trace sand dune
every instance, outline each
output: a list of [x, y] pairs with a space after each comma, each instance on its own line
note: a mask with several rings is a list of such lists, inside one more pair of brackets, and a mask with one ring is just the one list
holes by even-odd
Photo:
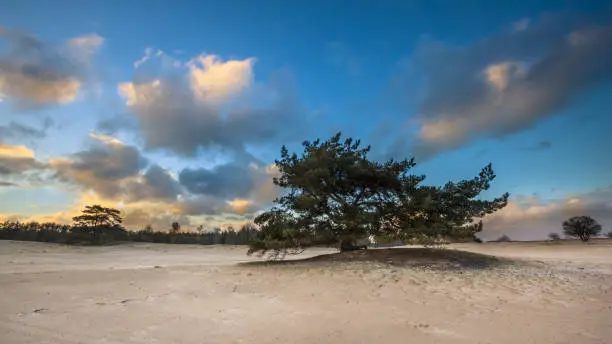
[[[400, 263], [399, 253], [357, 253], [357, 260], [318, 258], [293, 264], [251, 265], [242, 263], [260, 260], [245, 255], [246, 248], [235, 247], [147, 244], [131, 244], [103, 247], [71, 247], [49, 244], [0, 241], [0, 342], [10, 344], [37, 343], [428, 343], [612, 343], [612, 244], [603, 241], [592, 245], [557, 245], [512, 243], [451, 245], [447, 250], [462, 250], [514, 259], [520, 263], [438, 270], [436, 265], [408, 266]], [[298, 259], [334, 252], [326, 249], [313, 249]]]

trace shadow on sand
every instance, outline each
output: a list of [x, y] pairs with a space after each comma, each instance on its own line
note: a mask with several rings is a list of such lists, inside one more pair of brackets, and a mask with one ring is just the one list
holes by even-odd
[[251, 262], [241, 263], [242, 266], [327, 266], [331, 264], [356, 263], [364, 263], [383, 264], [388, 266], [431, 269], [432, 270], [451, 270], [484, 269], [498, 267], [512, 263], [511, 260], [499, 258], [494, 256], [443, 248], [389, 248], [385, 249], [372, 249], [320, 255], [311, 258], [283, 260], [270, 260], [258, 262]]

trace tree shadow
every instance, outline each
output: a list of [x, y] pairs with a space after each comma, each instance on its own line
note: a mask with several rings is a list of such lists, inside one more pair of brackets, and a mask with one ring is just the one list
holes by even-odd
[[376, 249], [362, 250], [321, 255], [303, 259], [279, 260], [271, 260], [241, 263], [238, 265], [247, 266], [328, 266], [337, 264], [366, 263], [383, 264], [388, 266], [418, 268], [437, 270], [473, 270], [493, 268], [509, 264], [514, 261], [489, 255], [464, 251], [440, 248], [389, 248], [387, 249]]

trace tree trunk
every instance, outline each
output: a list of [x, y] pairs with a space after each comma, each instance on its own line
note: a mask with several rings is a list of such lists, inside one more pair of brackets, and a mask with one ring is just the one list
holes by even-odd
[[352, 240], [348, 239], [341, 239], [340, 242], [340, 252], [344, 252], [358, 250], [360, 249], [360, 247], [353, 245], [353, 244]]

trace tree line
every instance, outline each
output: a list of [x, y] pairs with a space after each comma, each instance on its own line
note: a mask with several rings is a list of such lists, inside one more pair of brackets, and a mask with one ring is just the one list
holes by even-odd
[[173, 222], [169, 231], [156, 231], [150, 225], [139, 231], [130, 231], [123, 227], [119, 210], [98, 205], [86, 206], [81, 215], [73, 217], [74, 225], [59, 224], [50, 222], [45, 223], [31, 222], [7, 221], [0, 223], [0, 240], [34, 241], [71, 244], [82, 244], [99, 245], [117, 242], [144, 242], [159, 243], [215, 245], [219, 244], [236, 245], [248, 245], [256, 236], [259, 230], [252, 224], [246, 224], [237, 229], [230, 227], [225, 230], [216, 227], [211, 231], [204, 231], [202, 226], [198, 227], [198, 232], [180, 232], [180, 226], [178, 222]]

